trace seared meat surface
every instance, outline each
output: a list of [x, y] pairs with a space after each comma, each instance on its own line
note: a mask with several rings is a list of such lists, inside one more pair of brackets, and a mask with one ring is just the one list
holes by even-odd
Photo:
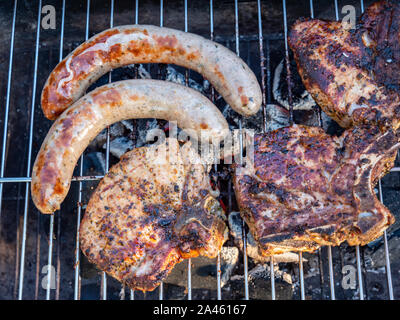
[[236, 196], [242, 216], [248, 225], [261, 253], [265, 256], [291, 251], [313, 251], [322, 245], [337, 245], [346, 240], [351, 245], [363, 245], [379, 237], [386, 228], [394, 222], [394, 218], [386, 207], [378, 201], [373, 189], [376, 183], [393, 165], [399, 143], [398, 137], [391, 129], [382, 134], [377, 127], [348, 129], [339, 137], [327, 135], [321, 128], [294, 125], [264, 134], [256, 135], [254, 141], [254, 163], [250, 156], [245, 157], [245, 166], [235, 165], [234, 185]]
[[[187, 143], [180, 147], [176, 139], [168, 139], [163, 143], [157, 146], [137, 148], [125, 154], [118, 164], [114, 165], [100, 183], [91, 197], [80, 227], [80, 244], [83, 252], [91, 262], [132, 289], [148, 291], [153, 290], [168, 274], [175, 265], [184, 259], [204, 255], [212, 258], [216, 257], [227, 237], [226, 217], [217, 200], [211, 195], [208, 172], [204, 168], [196, 151]], [[174, 157], [163, 157], [164, 153], [169, 156], [170, 150]]]
[[288, 38], [289, 44], [294, 54], [298, 69], [306, 88], [323, 110], [343, 127], [347, 128], [355, 124], [377, 124], [383, 131], [390, 127], [397, 129], [400, 121], [400, 4], [396, 1], [379, 1], [370, 6], [362, 16], [354, 29], [347, 28], [342, 22], [326, 21], [315, 19], [303, 19], [298, 21], [293, 25]]

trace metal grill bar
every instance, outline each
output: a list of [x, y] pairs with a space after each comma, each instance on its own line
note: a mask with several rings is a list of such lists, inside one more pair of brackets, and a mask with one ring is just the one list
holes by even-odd
[[[332, 248], [329, 244], [328, 249], [328, 259], [329, 269], [329, 273], [331, 300], [335, 300], [335, 291], [334, 282], [333, 263], [332, 252]], [[322, 118], [322, 112], [320, 107], [318, 105], [319, 122], [321, 127], [323, 127]], [[337, 1], [335, 0], [335, 12], [336, 18], [338, 21], [338, 10]], [[312, 17], [314, 15], [313, 11], [312, 13]], [[312, 0], [311, 0], [311, 4], [312, 4]]]
[[266, 103], [265, 82], [265, 69], [264, 62], [265, 60], [263, 46], [263, 36], [262, 27], [261, 6], [261, 1], [257, 0], [258, 25], [258, 27], [259, 47], [260, 57], [260, 64], [261, 80], [262, 98], [263, 120], [263, 131], [265, 134], [266, 130]]
[[[188, 267], [187, 272], [187, 284], [188, 296], [188, 300], [192, 300], [192, 296], [191, 277], [191, 258], [189, 258], [187, 262]], [[187, 0], [184, 0], [184, 31], [187, 32], [188, 32], [188, 13]], [[188, 86], [189, 74], [187, 68], [185, 71], [185, 85]]]
[[[163, 6], [163, 0], [160, 0], [160, 27], [163, 27], [163, 23], [164, 17], [163, 18], [164, 13]], [[161, 282], [159, 288], [159, 300], [163, 300], [163, 282]], [[158, 74], [160, 74], [160, 65], [158, 65]]]
[[59, 214], [57, 219], [58, 229], [57, 227], [56, 246], [56, 257], [57, 261], [56, 278], [56, 287], [55, 300], [59, 300], [60, 293], [61, 275], [61, 263], [60, 259], [61, 243], [61, 215]]
[[[388, 286], [389, 300], [394, 300], [393, 288], [391, 271], [390, 256], [388, 246], [387, 233], [385, 229], [383, 236], [384, 244], [385, 256], [386, 270]], [[383, 196], [381, 184], [381, 180], [379, 178], [378, 184], [380, 201], [383, 203]], [[390, 170], [392, 172], [399, 172], [400, 168], [399, 167], [395, 167]], [[364, 2], [365, 1], [361, 0], [361, 11], [363, 14], [364, 10]]]
[[[359, 283], [360, 295], [360, 300], [364, 300], [364, 292], [362, 278], [361, 262], [360, 257], [360, 249], [358, 245], [356, 247], [356, 251], [357, 269]], [[338, 4], [337, 0], [334, 0], [335, 9], [336, 21], [339, 21], [339, 15]]]
[[274, 258], [272, 255], [270, 258], [270, 266], [271, 284], [271, 299], [274, 300], [276, 299], [275, 280], [274, 265]]
[[[289, 100], [290, 124], [294, 124], [293, 117], [293, 107], [292, 100], [291, 83], [290, 78], [291, 80], [290, 64], [289, 57], [289, 53], [287, 37], [288, 36], [287, 17], [286, 0], [282, 0], [283, 15], [284, 25], [284, 34], [285, 52], [285, 56], [287, 75], [288, 96]], [[303, 265], [302, 252], [299, 252], [299, 265], [300, 283], [300, 287], [301, 299], [303, 300], [305, 299], [304, 288], [304, 276]]]
[[[4, 119], [2, 150], [1, 162], [0, 177], [3, 178], [4, 176], [5, 162], [8, 131], [8, 123], [9, 113], [10, 97], [11, 87], [12, 71], [14, 51], [15, 28], [16, 22], [17, 0], [14, 1], [13, 13], [11, 34], [9, 59], [8, 74], [7, 82], [6, 101]], [[18, 278], [19, 250], [19, 229], [17, 229], [16, 250], [16, 257], [15, 280], [16, 285]], [[0, 218], [1, 220], [3, 193], [3, 183], [0, 183]], [[15, 297], [15, 290], [14, 295]]]
[[300, 250], [299, 255], [299, 266], [300, 282], [300, 286], [301, 300], [305, 300], [305, 296], [304, 279], [303, 262], [302, 252]]
[[[49, 237], [48, 256], [48, 268], [49, 266], [48, 272], [51, 273], [53, 272], [52, 263], [53, 244], [54, 224], [54, 213], [50, 215]], [[64, 31], [65, 9], [65, 0], [63, 0], [62, 5], [62, 12], [60, 41], [59, 58], [59, 62], [61, 62], [63, 57], [63, 49]], [[46, 300], [50, 300], [51, 286], [51, 279], [56, 275], [51, 275], [47, 277], [46, 296]]]
[[[0, 178], [0, 184], [5, 183], [16, 183], [31, 182], [31, 177], [2, 177], [4, 178]], [[72, 177], [71, 181], [74, 182], [94, 181], [102, 179], [105, 175], [98, 175], [90, 176], [78, 175], [80, 176], [76, 176]], [[388, 172], [400, 172], [400, 167], [394, 167]]]
[[[221, 300], [222, 298], [221, 285], [221, 255], [222, 254], [218, 253], [217, 260], [217, 300]], [[213, 0], [210, 0], [209, 8], [210, 20], [210, 40], [214, 42], [214, 25], [213, 4]], [[213, 86], [211, 86], [211, 96], [210, 98], [213, 103], [215, 102], [215, 91]], [[214, 168], [217, 173], [217, 164], [216, 165], [215, 163]], [[218, 187], [218, 183], [217, 179], [219, 179], [217, 177], [215, 183]]]
[[333, 267], [332, 256], [332, 247], [330, 246], [328, 246], [328, 251], [329, 269], [330, 289], [331, 295], [331, 300], [335, 300], [335, 296], [334, 279]]
[[164, 13], [163, 6], [163, 0], [160, 0], [160, 27], [163, 27], [163, 11]]
[[389, 298], [390, 300], [394, 300], [393, 286], [392, 282], [391, 269], [390, 260], [390, 256], [388, 246], [387, 234], [386, 229], [383, 234], [385, 253], [386, 270], [387, 276], [388, 288]]
[[338, 4], [337, 0], [334, 0], [335, 11], [336, 21], [340, 20], [339, 19], [339, 15]]
[[363, 284], [361, 267], [360, 254], [360, 248], [357, 244], [356, 249], [357, 269], [358, 274], [359, 290], [360, 290], [359, 294], [360, 296], [360, 300], [364, 300], [364, 293]]
[[[263, 121], [263, 132], [265, 133], [267, 129], [266, 124], [267, 120], [266, 111], [266, 107], [265, 76], [266, 78], [265, 71], [266, 67], [265, 66], [265, 60], [263, 45], [263, 41], [264, 41], [263, 37], [262, 26], [261, 5], [261, 1], [257, 0], [258, 24], [259, 40], [260, 62], [261, 81], [262, 97]], [[270, 261], [270, 266], [271, 288], [271, 299], [275, 301], [275, 288], [274, 267], [274, 263], [273, 256], [271, 256]], [[269, 59], [269, 53], [268, 56]]]
[[[136, 0], [135, 3], [135, 24], [139, 24], [139, 0]], [[131, 300], [135, 300], [135, 290], [131, 289], [130, 290], [130, 298]], [[162, 283], [161, 284], [162, 286]]]
[[[329, 274], [330, 286], [331, 300], [335, 300], [334, 276], [333, 269], [332, 249], [331, 246], [328, 246], [328, 254]], [[317, 109], [319, 124], [320, 127], [323, 128], [322, 116], [322, 112], [320, 107], [318, 105]], [[311, 18], [314, 18], [314, 11], [313, 0], [310, 0], [310, 14]], [[324, 270], [320, 268], [320, 273]], [[319, 251], [320, 255], [321, 251]], [[321, 276], [322, 278], [322, 273]]]
[[163, 300], [163, 282], [161, 282], [159, 288], [159, 300]]
[[[82, 208], [82, 181], [79, 181], [78, 200], [78, 215], [76, 223], [76, 227], [75, 262], [75, 271], [74, 294], [74, 299], [79, 301], [80, 297], [80, 280], [81, 282], [80, 273], [80, 263], [79, 240], [79, 230], [81, 222]], [[86, 0], [86, 18], [85, 37], [85, 41], [89, 39], [89, 34], [90, 4], [90, 0]], [[79, 175], [82, 176], [83, 174], [83, 161], [84, 155], [82, 154], [80, 158], [79, 171]]]
[[[386, 230], [385, 230], [383, 235], [384, 245], [385, 254], [386, 272], [387, 277], [388, 289], [389, 298], [390, 300], [394, 300], [393, 288], [391, 270], [390, 258], [388, 246], [387, 235]], [[382, 190], [381, 181], [379, 178], [378, 185], [379, 195], [379, 199], [383, 204], [383, 195]]]
[[[138, 24], [139, 23], [139, 19], [138, 15], [139, 11], [139, 0], [136, 0], [135, 3], [135, 24]], [[130, 289], [130, 299], [133, 300], [134, 300], [134, 290]], [[137, 74], [136, 72], [135, 74]]]
[[221, 257], [220, 253], [218, 253], [217, 260], [217, 300], [221, 300], [222, 299], [221, 286]]
[[[78, 197], [77, 218], [76, 239], [76, 243], [75, 248], [76, 246], [75, 257], [75, 269], [74, 292], [74, 299], [76, 300], [80, 299], [80, 293], [81, 289], [80, 285], [81, 281], [80, 274], [80, 256], [79, 245], [80, 225], [82, 209], [82, 183], [83, 182], [79, 181], [78, 192]], [[86, 13], [85, 39], [85, 41], [88, 40], [89, 36], [90, 8], [90, 0], [87, 0]], [[81, 154], [80, 160], [79, 175], [82, 176], [83, 172], [84, 154]]]
[[188, 300], [192, 300], [192, 296], [191, 279], [191, 260], [189, 257], [188, 262], [188, 266], [187, 273], [188, 277], [187, 281], [188, 291]]
[[[0, 178], [0, 183], [16, 183], [31, 182], [31, 177], [9, 177], [5, 178]], [[72, 177], [72, 181], [93, 181], [102, 179], [105, 176], [101, 175], [97, 175], [99, 176], [76, 176]]]
[[[110, 128], [108, 125], [107, 129], [106, 138], [106, 155], [105, 174], [107, 173], [109, 169], [110, 155]], [[102, 300], [107, 300], [107, 276], [105, 272], [103, 270], [102, 275], [102, 280], [101, 284], [102, 292], [101, 296]], [[110, 10], [110, 28], [113, 28], [114, 24], [114, 0], [110, 0], [111, 7]], [[111, 83], [112, 81], [112, 73], [110, 70], [109, 75], [109, 81], [107, 82]]]
[[[80, 225], [82, 209], [82, 182], [79, 182], [78, 191], [78, 196], [77, 219], [76, 236], [75, 255], [75, 270], [74, 275], [75, 273], [74, 284], [74, 300], [79, 300], [80, 298], [80, 261], [80, 249], [79, 247]], [[82, 153], [80, 158], [80, 162], [79, 171], [81, 175], [83, 172], [83, 164], [84, 158]], [[90, 5], [90, 0], [87, 0], [87, 7], [89, 11]]]
[[38, 218], [36, 232], [36, 272], [35, 277], [36, 275], [35, 284], [35, 295], [34, 299], [36, 300], [38, 299], [39, 291], [39, 282], [40, 262], [40, 246], [41, 242], [40, 229], [41, 219], [41, 215], [39, 212], [37, 215]]
[[[243, 250], [244, 276], [245, 298], [245, 300], [249, 300], [248, 276], [248, 270], [247, 247], [247, 237], [245, 227], [245, 223], [242, 219], [242, 228]], [[240, 58], [239, 36], [239, 32], [238, 9], [238, 2], [239, 1], [235, 0], [235, 7], [234, 5], [235, 13], [235, 43], [236, 53]], [[240, 151], [239, 156], [241, 166], [243, 163], [243, 139], [242, 120], [240, 116], [239, 121], [239, 147]]]
[[[270, 50], [269, 39], [267, 39], [266, 44], [266, 61], [267, 67], [266, 67], [267, 89], [267, 103], [271, 103], [272, 98], [271, 97], [271, 71], [270, 54]], [[271, 288], [271, 299], [274, 300], [276, 299], [275, 281], [274, 264], [274, 258], [272, 255], [270, 258], [270, 266]], [[266, 112], [266, 105], [264, 105], [265, 110]], [[261, 89], [265, 90], [265, 87]], [[265, 126], [263, 130], [266, 130]]]
[[52, 275], [52, 256], [53, 242], [54, 222], [54, 213], [50, 215], [49, 237], [48, 256], [48, 270], [49, 276], [47, 277], [46, 294], [46, 300], [50, 300], [51, 280], [52, 279], [54, 275]]
[[184, 4], [185, 20], [185, 32], [188, 32], [188, 11], [187, 0], [184, 0]]
[[[30, 114], [30, 119], [28, 152], [27, 167], [26, 176], [30, 177], [31, 166], [32, 150], [33, 134], [34, 116], [34, 112], [36, 100], [37, 73], [38, 67], [39, 44], [40, 34], [40, 20], [41, 14], [42, 0], [39, 0], [37, 20], [36, 40], [35, 47], [34, 77], [33, 80], [32, 96]], [[30, 184], [27, 182], [25, 186], [25, 196], [24, 209], [23, 224], [22, 237], [21, 252], [20, 265], [19, 282], [19, 286], [18, 299], [22, 300], [24, 280], [25, 255], [26, 243], [27, 221], [29, 202], [29, 188]]]
[[288, 88], [288, 100], [289, 102], [290, 122], [291, 126], [294, 122], [293, 117], [293, 110], [291, 80], [291, 73], [290, 68], [289, 53], [287, 37], [288, 33], [287, 21], [287, 17], [286, 0], [282, 0], [283, 13], [284, 27], [284, 32], [285, 54], [285, 58], [287, 75], [286, 77]]
[[[317, 112], [319, 124], [320, 127], [323, 128], [322, 113], [321, 107], [317, 106]], [[314, 11], [313, 0], [310, 0], [310, 14], [311, 18], [314, 18]]]
[[[4, 176], [5, 162], [7, 141], [8, 129], [8, 122], [9, 112], [10, 98], [11, 82], [12, 74], [13, 56], [14, 44], [15, 32], [15, 28], [17, 5], [17, 0], [15, 0], [14, 5], [13, 12], [10, 48], [9, 59], [8, 75], [7, 82], [6, 103], [5, 107], [4, 124], [3, 132], [2, 149], [0, 176], [2, 179]], [[2, 199], [3, 189], [3, 185], [4, 184], [0, 183], [0, 217], [1, 219]]]
[[[74, 299], [79, 301], [80, 297], [81, 289], [80, 265], [80, 250], [79, 246], [80, 226], [82, 210], [82, 192], [83, 190], [81, 181], [79, 181], [78, 192], [77, 222], [76, 232], [75, 267], [74, 290]], [[87, 0], [86, 13], [85, 39], [85, 42], [89, 37], [89, 32], [90, 10], [90, 0]], [[81, 154], [80, 160], [79, 175], [82, 176], [83, 172], [84, 154]]]
[[138, 24], [139, 22], [138, 13], [139, 15], [139, 0], [136, 0], [135, 3], [135, 24]]

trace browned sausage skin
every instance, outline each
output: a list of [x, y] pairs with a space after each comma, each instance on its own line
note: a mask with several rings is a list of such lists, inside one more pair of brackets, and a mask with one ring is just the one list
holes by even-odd
[[148, 25], [127, 25], [106, 30], [96, 35], [78, 47], [55, 67], [47, 80], [42, 93], [41, 103], [44, 114], [49, 119], [54, 120], [70, 105], [81, 97], [89, 86], [101, 76], [111, 70], [118, 67], [136, 63], [163, 63], [179, 65], [197, 71], [209, 80], [230, 106], [239, 113], [246, 116], [253, 115], [259, 110], [262, 100], [261, 91], [255, 75], [245, 63], [230, 50], [219, 44], [197, 35], [176, 30]]
[[78, 159], [93, 138], [109, 125], [120, 120], [138, 118], [159, 118], [176, 122], [179, 127], [187, 130], [188, 135], [194, 132], [203, 139], [217, 143], [221, 141], [229, 132], [228, 124], [218, 108], [197, 91], [184, 86], [165, 81], [155, 80], [127, 80], [109, 84], [98, 88], [81, 98], [71, 106], [54, 122], [47, 135], [36, 158], [33, 168], [31, 186], [32, 198], [37, 208], [43, 213], [51, 213], [59, 209], [61, 204], [68, 192], [74, 169]]

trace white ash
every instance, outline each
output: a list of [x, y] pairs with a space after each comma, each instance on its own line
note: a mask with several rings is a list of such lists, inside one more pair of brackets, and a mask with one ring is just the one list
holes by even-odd
[[223, 286], [228, 282], [233, 271], [238, 262], [239, 256], [239, 252], [238, 248], [234, 247], [222, 247], [220, 254], [221, 260], [221, 286]]
[[142, 64], [140, 64], [138, 68], [138, 74], [141, 79], [150, 79], [152, 78], [149, 72], [144, 68]]
[[[282, 94], [282, 87], [281, 82], [286, 82], [286, 72], [283, 72], [284, 62], [283, 58], [276, 68], [274, 73], [273, 86], [273, 90], [272, 88], [274, 99], [277, 101], [288, 110], [290, 109], [289, 99], [288, 98], [288, 94]], [[317, 106], [311, 95], [304, 89], [300, 94], [296, 96], [292, 91], [293, 103], [293, 110], [311, 110]]]
[[[126, 137], [122, 136], [116, 138], [110, 142], [110, 153], [116, 157], [119, 158], [128, 151], [133, 149], [134, 145], [133, 141]], [[106, 149], [106, 144], [104, 144], [102, 149]]]
[[[240, 116], [231, 108], [229, 104], [225, 104], [222, 111], [224, 118], [228, 120], [229, 129], [232, 130], [236, 129], [238, 128]], [[245, 123], [244, 127], [249, 128], [249, 127], [246, 122], [246, 125]]]
[[95, 151], [94, 156], [96, 159], [101, 168], [101, 172], [106, 172], [106, 161], [104, 153], [100, 152], [96, 152]]
[[[152, 129], [160, 129], [160, 128], [156, 119], [152, 119], [145, 122], [144, 127], [139, 127], [137, 131], [137, 133], [136, 148], [141, 147], [149, 143], [148, 142], [146, 139], [147, 133], [147, 132]], [[138, 123], [138, 125], [141, 125], [142, 121], [141, 123]]]
[[208, 91], [210, 87], [210, 84], [208, 80], [204, 79], [203, 82], [203, 86], [202, 86], [204, 90], [204, 91]]
[[321, 112], [322, 124], [323, 128], [328, 128], [331, 123], [334, 122], [322, 109]]
[[133, 120], [122, 120], [121, 122], [125, 127], [127, 129], [132, 132], [134, 129]]
[[121, 289], [119, 293], [119, 296], [120, 300], [125, 300], [125, 286], [123, 285], [122, 284]]
[[[167, 65], [166, 72], [166, 81], [169, 81], [183, 85], [185, 85], [186, 81], [185, 80], [185, 75], [177, 71], [176, 70], [176, 69], [169, 65]], [[188, 86], [198, 91], [203, 93], [208, 90], [209, 90], [210, 86], [210, 85], [209, 81], [204, 79], [202, 85], [201, 85], [192, 79], [190, 77], [188, 80]], [[139, 64], [138, 69], [138, 76], [142, 79], [152, 79], [151, 75], [142, 64]], [[129, 66], [132, 67], [136, 65], [134, 65]]]
[[[110, 140], [112, 140], [117, 137], [119, 137], [123, 135], [125, 130], [125, 126], [120, 122], [119, 122], [112, 124], [110, 127]], [[91, 144], [93, 146], [99, 147], [106, 143], [107, 137], [107, 129], [104, 129], [97, 135]]]
[[369, 273], [380, 274], [386, 274], [386, 268], [387, 267], [384, 266], [380, 267], [376, 269], [367, 269], [368, 274]]
[[267, 132], [279, 129], [280, 128], [285, 127], [290, 125], [289, 116], [289, 112], [285, 109], [275, 104], [267, 104], [266, 107], [266, 112], [267, 116], [266, 123], [266, 130]]
[[319, 264], [319, 260], [317, 257], [317, 255], [311, 257], [309, 263], [308, 261], [308, 265], [307, 272], [304, 273], [304, 277], [305, 279], [313, 277], [319, 276], [320, 272]]
[[[185, 75], [182, 74], [177, 71], [172, 67], [168, 65], [166, 70], [167, 72], [166, 76], [166, 80], [169, 81], [183, 85], [185, 85]], [[188, 85], [189, 87], [198, 91], [204, 93], [204, 91], [208, 89], [209, 85], [209, 81], [203, 81], [203, 85], [198, 84], [197, 82], [189, 78], [188, 81]]]
[[233, 281], [243, 281], [241, 280], [245, 277], [242, 275], [233, 275], [230, 280]]
[[124, 126], [121, 122], [117, 122], [110, 126], [110, 136], [112, 137], [116, 137], [120, 136], [124, 134], [125, 127]]
[[[242, 119], [242, 128], [252, 129], [256, 132], [261, 132], [263, 127], [263, 109], [261, 108], [255, 115], [248, 117], [242, 117], [237, 113], [236, 113], [227, 103], [221, 112], [228, 121], [231, 130], [238, 128], [239, 124], [239, 119]], [[266, 114], [266, 122], [265, 120], [266, 128], [266, 132], [278, 129], [282, 127], [290, 126], [289, 115], [289, 111], [282, 107], [276, 104], [268, 104], [265, 106]]]
[[227, 119], [229, 126], [230, 130], [238, 129], [239, 125], [239, 120], [243, 121], [242, 122], [242, 126], [243, 128], [252, 129], [256, 131], [254, 132], [260, 132], [262, 127], [262, 121], [263, 117], [262, 115], [262, 111], [261, 107], [260, 110], [254, 115], [247, 117], [243, 117], [231, 108], [229, 104], [225, 104], [222, 111], [223, 116]]
[[[257, 282], [261, 279], [270, 279], [271, 277], [271, 270], [269, 264], [263, 263], [265, 264], [260, 264], [256, 265], [253, 269], [249, 270], [248, 275], [249, 282], [252, 283], [257, 284]], [[276, 264], [274, 267], [274, 277], [275, 279], [279, 279], [291, 285], [296, 285], [296, 283], [293, 283], [293, 280], [291, 275], [279, 269], [279, 268]], [[243, 281], [244, 277], [244, 275], [233, 275], [230, 280], [235, 281]]]
[[[231, 235], [234, 238], [235, 244], [239, 246], [240, 250], [243, 250], [242, 222], [239, 212], [232, 211], [228, 217], [228, 221]], [[262, 256], [259, 252], [258, 247], [253, 237], [249, 231], [247, 234], [247, 253], [248, 257], [252, 258], [256, 263], [261, 263], [270, 262], [270, 257], [266, 257]], [[286, 253], [274, 255], [274, 263], [299, 263], [299, 256], [295, 253], [289, 252]], [[303, 261], [307, 261], [307, 259], [303, 259]]]
[[[249, 271], [248, 275], [250, 281], [257, 281], [257, 279], [264, 278], [270, 278], [271, 272], [270, 265], [268, 264], [259, 264]], [[274, 268], [274, 274], [275, 278], [281, 279], [289, 284], [293, 284], [292, 276], [289, 274], [279, 269], [279, 267], [275, 265]]]

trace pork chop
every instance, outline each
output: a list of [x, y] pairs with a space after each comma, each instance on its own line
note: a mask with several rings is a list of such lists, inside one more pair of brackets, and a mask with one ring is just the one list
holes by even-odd
[[397, 149], [400, 145], [397, 135], [391, 129], [383, 133], [379, 133], [379, 129], [375, 127], [348, 129], [339, 137], [327, 135], [321, 128], [294, 125], [267, 133], [256, 135], [254, 139], [254, 161], [249, 157], [245, 157], [245, 166], [235, 165], [234, 184], [236, 197], [242, 216], [248, 225], [261, 253], [265, 256], [291, 251], [313, 251], [322, 245], [338, 245], [346, 240], [351, 245], [363, 245], [379, 237], [386, 228], [395, 221], [392, 214], [377, 198], [373, 189], [377, 181], [393, 166]]
[[294, 54], [300, 76], [307, 90], [326, 113], [344, 128], [360, 124], [370, 124], [377, 125], [383, 130], [389, 127], [398, 129], [400, 122], [400, 2], [386, 0], [377, 2], [370, 6], [358, 21], [355, 29], [351, 29], [339, 21], [327, 21], [316, 19], [300, 19], [292, 26], [288, 39], [289, 44]]
[[[200, 162], [200, 158], [189, 142], [180, 147], [176, 139], [168, 139], [163, 143], [156, 146], [137, 148], [122, 156], [119, 163], [113, 166], [101, 181], [91, 197], [80, 227], [80, 243], [82, 251], [91, 263], [134, 290], [152, 291], [165, 278], [175, 265], [184, 259], [202, 255], [212, 258], [216, 257], [227, 237], [226, 218], [223, 211], [210, 188], [208, 172]], [[176, 156], [168, 156], [170, 151]]]

